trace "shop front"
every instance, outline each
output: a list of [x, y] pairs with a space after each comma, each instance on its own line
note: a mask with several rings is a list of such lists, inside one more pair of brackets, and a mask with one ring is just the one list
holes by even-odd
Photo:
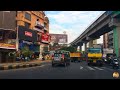
[[19, 25], [18, 32], [19, 46], [18, 44], [19, 48], [19, 49], [21, 53], [19, 54], [23, 54], [22, 55], [24, 59], [27, 57], [29, 58], [29, 60], [37, 58], [35, 57], [36, 53], [36, 50], [39, 54], [39, 49], [37, 49], [39, 45], [36, 44], [37, 40], [37, 32], [33, 30], [25, 28], [26, 27], [20, 26]]
[[40, 52], [40, 59], [42, 56], [42, 58], [49, 54], [49, 49], [50, 37], [49, 33], [44, 30], [44, 33], [41, 33], [41, 39], [40, 43], [41, 42], [40, 50], [41, 54]]
[[0, 29], [0, 63], [10, 62], [14, 62], [15, 60], [16, 45], [16, 32], [14, 30]]
[[16, 48], [15, 44], [12, 44], [0, 43], [0, 63], [10, 62], [14, 62], [15, 60], [15, 56]]

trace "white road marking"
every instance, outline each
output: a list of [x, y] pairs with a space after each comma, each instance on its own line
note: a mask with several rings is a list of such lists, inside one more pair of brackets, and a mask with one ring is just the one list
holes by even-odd
[[102, 69], [97, 67], [93, 67], [99, 70], [104, 70]]
[[80, 65], [80, 69], [83, 69], [82, 65], [81, 67]]
[[92, 68], [93, 67], [86, 66], [91, 70], [96, 70]]
[[106, 69], [110, 71], [113, 71], [113, 69], [105, 67], [103, 67], [101, 68]]
[[40, 65], [42, 66], [38, 66], [40, 67], [44, 67], [46, 65]]

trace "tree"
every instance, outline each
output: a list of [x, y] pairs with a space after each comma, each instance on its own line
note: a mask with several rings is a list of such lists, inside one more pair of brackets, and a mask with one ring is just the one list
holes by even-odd
[[59, 50], [64, 50], [72, 52], [76, 52], [77, 51], [75, 47], [70, 46], [68, 47], [64, 47]]
[[25, 57], [28, 57], [33, 54], [33, 51], [30, 51], [28, 47], [26, 45], [24, 48], [23, 47], [21, 51], [22, 53]]

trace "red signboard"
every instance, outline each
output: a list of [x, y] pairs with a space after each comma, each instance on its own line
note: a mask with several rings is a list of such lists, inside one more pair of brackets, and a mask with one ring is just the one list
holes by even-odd
[[25, 31], [25, 35], [31, 37], [32, 37], [32, 33], [27, 31]]
[[49, 43], [50, 41], [50, 37], [48, 33], [42, 33], [41, 38], [41, 42], [44, 43]]

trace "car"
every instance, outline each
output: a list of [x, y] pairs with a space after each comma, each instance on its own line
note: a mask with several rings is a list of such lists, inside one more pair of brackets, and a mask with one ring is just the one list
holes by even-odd
[[54, 53], [52, 63], [53, 68], [55, 65], [64, 65], [66, 67], [68, 65], [70, 65], [70, 61], [71, 63], [69, 54], [65, 53], [61, 53], [57, 52], [58, 53]]

